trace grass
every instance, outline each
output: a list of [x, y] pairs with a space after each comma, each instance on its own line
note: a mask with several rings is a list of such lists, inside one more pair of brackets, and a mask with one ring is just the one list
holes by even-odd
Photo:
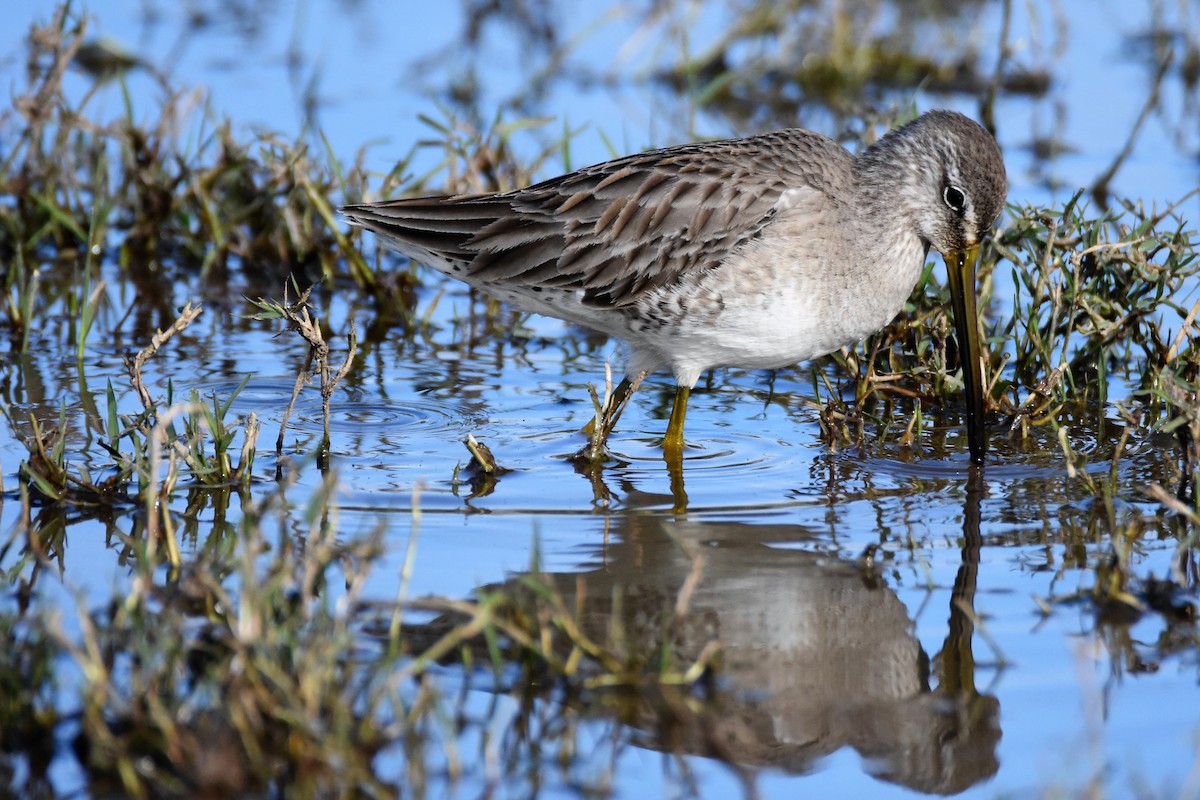
[[[31, 430], [18, 484], [7, 495], [20, 509], [0, 551], [8, 584], [20, 586], [32, 611], [0, 611], [6, 656], [1, 664], [3, 753], [23, 757], [36, 785], [64, 724], [74, 728], [74, 752], [94, 792], [140, 797], [238, 794], [284, 783], [306, 786], [305, 794], [387, 796], [396, 789], [375, 776], [375, 755], [388, 748], [416, 782], [439, 719], [453, 708], [423, 676], [428, 666], [484, 638], [497, 674], [513, 659], [569, 677], [586, 661], [598, 664], [607, 685], [687, 684], [691, 674], [626, 667], [609, 644], [584, 637], [553, 591], [498, 594], [441, 608], [454, 622], [444, 638], [415, 651], [404, 627], [392, 623], [383, 637], [364, 633], [373, 614], [358, 594], [382, 552], [378, 532], [344, 541], [336, 532], [336, 477], [329, 464], [329, 420], [336, 389], [354, 363], [357, 344], [352, 323], [341, 366], [334, 366], [322, 321], [312, 313], [311, 280], [320, 279], [402, 314], [401, 323], [419, 329], [408, 295], [413, 273], [384, 272], [383, 260], [370, 267], [334, 217], [330, 196], [364, 197], [364, 174], [264, 134], [239, 142], [228, 125], [189, 120], [189, 98], [170, 92], [153, 127], [139, 126], [133, 113], [105, 128], [87, 122], [90, 93], [73, 105], [62, 91], [63, 76], [85, 41], [87, 23], [61, 8], [52, 21], [30, 34], [34, 49], [28, 87], [0, 126], [13, 202], [0, 206], [0, 251], [8, 268], [0, 313], [16, 355], [27, 352], [31, 337], [58, 308], [77, 321], [68, 339], [81, 365], [94, 338], [112, 324], [96, 252], [119, 265], [115, 279], [167, 293], [179, 281], [228, 286], [240, 263], [310, 284], [294, 300], [261, 299], [246, 307], [256, 322], [280, 321], [297, 334], [306, 353], [294, 394], [316, 373], [322, 400], [325, 434], [311, 455], [297, 459], [283, 453], [286, 419], [276, 444], [277, 487], [255, 488], [258, 424], [254, 412], [234, 420], [230, 411], [248, 377], [229, 394], [204, 396], [173, 378], [157, 397], [144, 372], [205, 310], [188, 302], [126, 362], [127, 379], [141, 410], [122, 414], [111, 379], [93, 416], [99, 436], [83, 452], [68, 409], [49, 422], [6, 408], [7, 425]], [[79, 607], [72, 626], [41, 608], [39, 584], [62, 557], [69, 520], [80, 514], [130, 522], [110, 528], [128, 554], [130, 574], [108, 603], [63, 583]], [[472, 148], [486, 148], [494, 157], [487, 168], [446, 171], [448, 179], [464, 186], [527, 181], [533, 167], [503, 155], [512, 127], [497, 126], [483, 139], [463, 138], [459, 128], [429, 121], [446, 141], [447, 165], [481, 165]], [[293, 477], [315, 467], [325, 474], [322, 490], [298, 510], [285, 498]], [[206, 532], [196, 550], [197, 511], [235, 504], [240, 514]], [[68, 713], [55, 697], [64, 679], [80, 700]], [[374, 611], [398, 622], [406, 597]], [[305, 527], [304, 545], [267, 533]], [[59, 275], [40, 268], [50, 259], [67, 265]], [[182, 531], [178, 499], [205, 498], [182, 509]]]
[[[463, 119], [452, 110], [425, 120], [444, 160], [429, 174], [373, 176], [321, 149], [268, 134], [241, 134], [199, 112], [199, 98], [172, 89], [148, 126], [128, 103], [124, 117], [104, 125], [89, 119], [94, 93], [72, 101], [62, 89], [66, 70], [87, 52], [87, 23], [64, 7], [32, 34], [27, 82], [0, 121], [0, 178], [11, 197], [0, 203], [1, 320], [18, 383], [31, 343], [51, 339], [79, 365], [78, 397], [85, 397], [89, 348], [121, 329], [121, 317], [106, 302], [109, 280], [136, 290], [135, 309], [161, 319], [126, 362], [127, 389], [108, 384], [81, 416], [62, 400], [53, 416], [3, 408], [9, 429], [28, 432], [17, 485], [2, 487], [18, 521], [0, 540], [6, 602], [0, 608], [0, 769], [20, 762], [30, 791], [40, 786], [65, 734], [90, 793], [146, 797], [285, 791], [314, 796], [386, 796], [462, 776], [475, 756], [457, 751], [465, 730], [505, 752], [509, 780], [534, 763], [570, 764], [578, 726], [598, 707], [635, 725], [649, 718], [664, 729], [688, 720], [710, 734], [726, 721], [711, 700], [723, 669], [718, 641], [678, 648], [692, 593], [704, 567], [698, 556], [666, 614], [635, 636], [623, 627], [620, 592], [608, 625], [589, 624], [586, 597], [546, 575], [536, 559], [524, 576], [464, 598], [407, 596], [421, 507], [392, 602], [366, 597], [366, 585], [386, 559], [382, 528], [347, 536], [338, 525], [338, 481], [330, 455], [330, 411], [362, 365], [355, 314], [368, 318], [366, 338], [423, 336], [436, 299], [418, 312], [419, 275], [378, 251], [364, 255], [333, 214], [334, 203], [413, 192], [497, 190], [530, 183], [559, 154], [569, 162], [571, 130], [524, 158], [513, 138], [545, 120]], [[1008, 455], [1054, 452], [1090, 511], [1066, 521], [1058, 532], [1070, 557], [1058, 568], [1086, 570], [1092, 585], [1042, 598], [1045, 609], [1086, 602], [1105, 620], [1156, 614], [1165, 621], [1164, 649], [1194, 653], [1194, 576], [1142, 574], [1136, 556], [1153, 535], [1172, 538], [1186, 564], [1200, 526], [1195, 502], [1200, 484], [1200, 349], [1195, 344], [1196, 234], [1173, 206], [1159, 211], [1128, 202], [1093, 211], [1080, 194], [1059, 208], [1011, 207], [983, 255], [980, 284], [987, 299], [1006, 281], [1013, 300], [984, 305], [990, 414]], [[898, 319], [871, 339], [812, 367], [813, 389], [829, 448], [860, 448], [887, 457], [945, 446], [931, 435], [939, 409], [953, 405], [960, 389], [945, 290], [930, 269]], [[177, 375], [157, 389], [145, 373], [205, 313], [200, 304], [172, 302], [180, 286], [231, 295], [251, 264], [266, 284], [293, 288], [239, 307], [259, 325], [280, 324], [302, 354], [292, 404], [315, 374], [322, 402], [323, 435], [309, 453], [285, 453], [290, 404], [272, 455], [259, 456], [257, 412], [233, 413], [246, 380], [224, 394], [201, 393]], [[873, 85], [880, 70], [939, 72], [939, 67], [845, 42], [792, 78], [812, 93]], [[128, 570], [109, 597], [82, 590], [63, 566], [70, 529], [84, 519], [102, 526]], [[514, 694], [521, 711], [499, 746], [456, 685], [438, 677], [452, 663], [466, 685], [487, 675], [496, 691]], [[1118, 501], [1131, 490], [1121, 460], [1135, 443], [1171, 441], [1163, 474], [1136, 487], [1155, 519], [1120, 514]], [[708, 76], [708, 56], [684, 66], [679, 81], [731, 102], [752, 95], [756, 72]], [[1106, 407], [1115, 409], [1123, 429], [1101, 470], [1071, 434]], [[470, 342], [511, 336], [507, 315], [491, 302], [469, 305], [455, 335]], [[352, 298], [343, 347], [320, 307], [333, 289]], [[488, 492], [503, 469], [471, 436], [472, 451]], [[316, 470], [320, 487], [299, 503], [289, 492]], [[747, 35], [775, 29], [764, 5]], [[60, 588], [76, 605], [71, 616], [52, 599]], [[134, 64], [118, 61], [104, 72], [113, 81]], [[275, 465], [274, 483], [262, 477], [265, 458]]]

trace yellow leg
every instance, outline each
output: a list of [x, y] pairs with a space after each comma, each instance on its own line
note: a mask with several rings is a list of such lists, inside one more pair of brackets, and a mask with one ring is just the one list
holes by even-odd
[[664, 459], [667, 467], [673, 504], [672, 511], [676, 514], [685, 514], [688, 507], [688, 498], [684, 484], [682, 452], [676, 452], [664, 451]]
[[683, 431], [688, 401], [690, 394], [690, 387], [679, 385], [677, 387], [671, 414], [666, 433], [663, 440], [663, 448], [669, 456], [681, 456], [684, 445]]

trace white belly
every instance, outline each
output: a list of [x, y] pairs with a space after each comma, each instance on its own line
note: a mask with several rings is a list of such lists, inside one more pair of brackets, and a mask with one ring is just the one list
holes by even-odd
[[924, 248], [915, 239], [875, 286], [850, 285], [847, 276], [828, 272], [823, 264], [810, 262], [807, 271], [794, 263], [763, 268], [750, 264], [728, 264], [710, 274], [679, 303], [689, 304], [691, 310], [674, 325], [628, 336], [635, 349], [652, 351], [644, 354], [642, 368], [670, 368], [678, 381], [691, 386], [703, 371], [717, 366], [775, 369], [830, 353], [881, 329], [898, 314], [924, 264]]

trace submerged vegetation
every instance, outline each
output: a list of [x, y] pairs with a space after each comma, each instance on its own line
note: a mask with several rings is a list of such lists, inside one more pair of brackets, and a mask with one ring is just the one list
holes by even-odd
[[[126, 115], [108, 123], [90, 117], [92, 93], [72, 98], [62, 85], [71, 65], [89, 61], [87, 23], [65, 7], [30, 34], [25, 86], [0, 118], [0, 232], [3, 422], [26, 451], [19, 468], [5, 463], [3, 499], [16, 523], [0, 535], [0, 771], [19, 793], [54, 795], [53, 760], [75, 758], [93, 795], [210, 796], [302, 786], [306, 796], [392, 796], [481, 769], [485, 784], [574, 759], [576, 727], [590, 715], [610, 716], [642, 731], [664, 752], [703, 752], [729, 760], [751, 794], [748, 765], [772, 763], [751, 702], [736, 736], [720, 690], [738, 645], [712, 637], [703, 614], [690, 614], [706, 557], [690, 550], [674, 586], [639, 590], [664, 595], [652, 614], [602, 579], [530, 571], [465, 598], [407, 596], [422, 508], [413, 486], [413, 528], [393, 599], [380, 601], [365, 590], [388, 548], [381, 529], [349, 534], [338, 526], [338, 462], [330, 454], [330, 410], [362, 365], [355, 356], [392, 334], [410, 341], [427, 334], [434, 299], [420, 306], [421, 275], [347, 232], [333, 212], [339, 202], [414, 192], [490, 190], [530, 182], [570, 135], [525, 160], [509, 141], [519, 124], [468, 125], [452, 113], [429, 125], [445, 158], [436, 173], [406, 179], [404, 163], [384, 177], [339, 161], [332, 151], [211, 121], [199, 97], [167, 85], [148, 125], [127, 97]], [[989, 413], [998, 456], [1053, 451], [1081, 509], [1059, 531], [1076, 566], [1091, 569], [1093, 586], [1040, 599], [1047, 613], [1066, 603], [1089, 603], [1103, 620], [1158, 615], [1164, 626], [1160, 653], [1197, 652], [1195, 543], [1200, 524], [1200, 348], [1196, 344], [1197, 229], [1176, 207], [1146, 208], [1131, 200], [1100, 211], [1081, 193], [1059, 208], [1010, 207], [981, 261]], [[960, 389], [945, 290], [930, 268], [902, 315], [879, 335], [811, 366], [812, 397], [828, 447], [899, 460], [958, 447], [935, 418], [953, 408]], [[273, 455], [261, 454], [261, 414], [239, 400], [251, 376], [222, 392], [200, 391], [191, 375], [155, 372], [156, 361], [212, 308], [262, 333], [294, 331], [299, 370]], [[967, 490], [960, 574], [931, 719], [963, 721], [946, 739], [966, 753], [998, 739], [995, 702], [973, 685], [970, 563], [978, 564], [980, 491], [976, 474]], [[964, 69], [883, 58], [883, 40], [811, 61], [793, 79], [810, 96], [930, 70], [952, 82]], [[683, 65], [664, 82], [692, 86], [705, 76], [703, 97], [734, 102], [750, 120], [771, 69], [727, 70], [718, 51]], [[64, 564], [71, 526], [95, 521], [127, 573], [104, 599], [76, 584]], [[76, 395], [38, 404], [23, 396], [29, 352], [48, 345], [73, 356], [79, 369]], [[513, 695], [521, 712], [499, 736], [440, 671], [452, 663], [470, 681]], [[287, 433], [292, 405], [316, 374], [324, 426], [318, 441]], [[505, 312], [495, 303], [472, 304], [456, 335], [475, 341], [512, 335]], [[89, 389], [86, 359], [95, 342], [128, 354], [118, 384]], [[1174, 541], [1176, 569], [1166, 576], [1140, 572], [1135, 553], [1152, 537]], [[925, 791], [949, 791], [996, 769], [986, 754], [943, 782], [903, 781]], [[866, 553], [847, 573], [821, 576], [857, 588], [882, 581]], [[653, 544], [671, 539], [662, 519], [632, 515], [621, 521]], [[1134, 485], [1120, 467], [1127, 451], [1161, 451]], [[1084, 444], [1074, 433], [1097, 416], [1115, 426]], [[608, 463], [599, 452], [580, 467], [600, 488]], [[686, 519], [682, 475], [674, 475], [671, 509]], [[481, 767], [459, 750], [465, 740], [493, 759]], [[320, 489], [298, 498], [295, 486], [315, 471]], [[1017, 78], [997, 71], [988, 82], [998, 92]], [[481, 487], [505, 480], [492, 460]], [[601, 776], [580, 793], [612, 791]], [[488, 448], [469, 437], [478, 464]], [[1134, 500], [1152, 513], [1121, 513]]]

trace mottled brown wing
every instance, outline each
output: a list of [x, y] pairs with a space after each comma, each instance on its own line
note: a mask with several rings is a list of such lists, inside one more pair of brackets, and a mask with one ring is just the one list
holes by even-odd
[[849, 153], [827, 138], [799, 130], [786, 130], [751, 138], [685, 145], [640, 154], [593, 166], [525, 189], [492, 195], [405, 200], [345, 208], [348, 217], [390, 238], [400, 250], [421, 259], [423, 254], [466, 270], [454, 270], [472, 282], [583, 289], [586, 303], [602, 306], [628, 306], [649, 290], [676, 282], [685, 273], [714, 268], [768, 225], [788, 189], [822, 190], [829, 159], [850, 162]]

